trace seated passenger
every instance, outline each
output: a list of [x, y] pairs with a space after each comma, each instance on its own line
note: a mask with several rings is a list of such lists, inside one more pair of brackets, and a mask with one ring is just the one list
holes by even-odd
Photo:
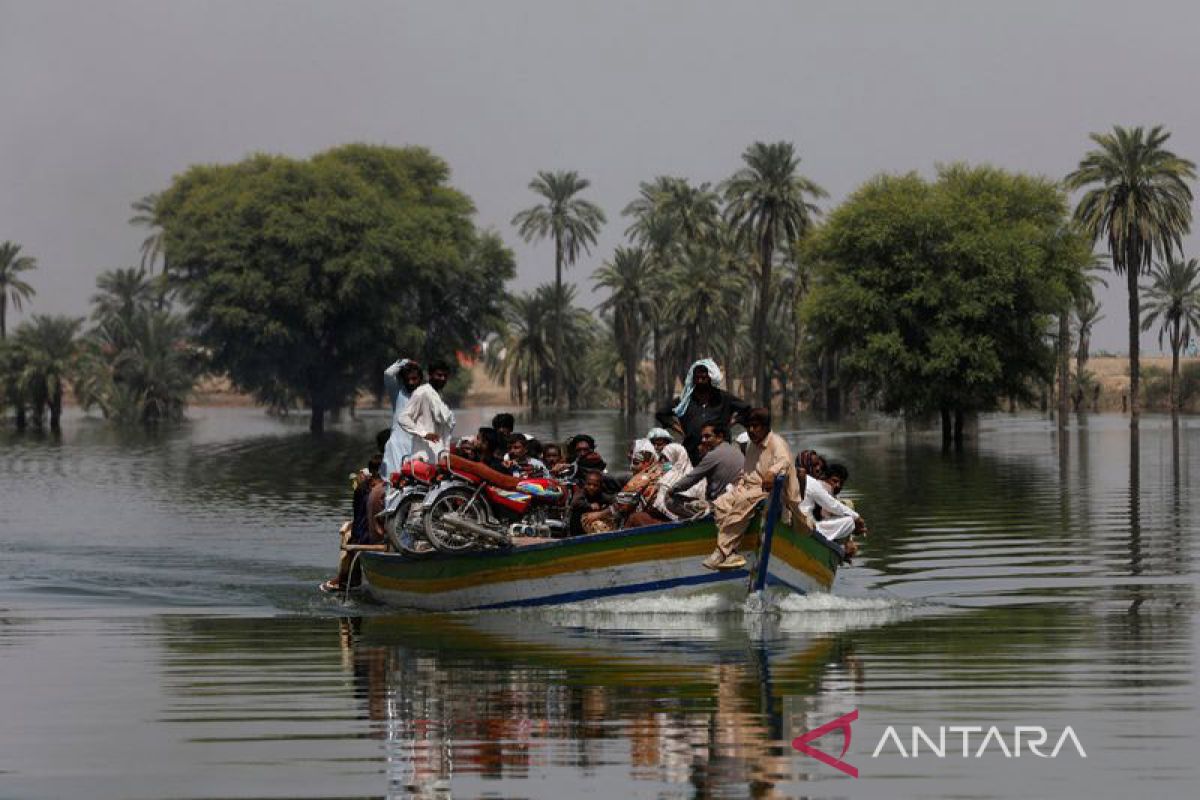
[[[372, 519], [370, 502], [374, 489], [379, 489], [376, 513], [382, 509], [384, 492], [386, 485], [379, 475], [384, 456], [380, 453], [372, 457], [366, 468], [352, 475], [352, 519], [342, 525], [340, 531], [340, 547], [350, 544], [358, 545], [383, 543], [384, 538], [382, 522]], [[350, 571], [354, 553], [341, 549], [339, 556], [337, 575], [321, 584], [320, 589], [330, 593], [343, 591], [351, 580]]]
[[867, 527], [861, 515], [836, 497], [848, 479], [848, 471], [842, 464], [829, 464], [826, 470], [828, 483], [809, 475], [806, 480], [806, 490], [799, 508], [815, 525], [817, 531], [830, 541], [840, 544], [845, 548], [847, 555], [852, 556], [859, 550], [851, 537], [856, 533], [867, 534]]
[[549, 477], [549, 472], [543, 462], [530, 456], [527, 449], [527, 438], [522, 434], [516, 433], [509, 436], [509, 449], [504, 461], [505, 471], [516, 477], [527, 478], [531, 477], [538, 478]]
[[569, 519], [569, 536], [575, 536], [582, 535], [588, 532], [583, 525], [583, 516], [588, 513], [599, 512], [609, 507], [614, 502], [614, 495], [605, 491], [603, 475], [595, 471], [590, 471], [585, 474], [581, 489], [571, 504]]
[[504, 452], [500, 435], [495, 429], [488, 427], [480, 427], [475, 440], [475, 447], [477, 455], [476, 460], [490, 468], [502, 472], [508, 472], [502, 460]]
[[[665, 446], [661, 456], [667, 469], [660, 481], [651, 507], [666, 520], [676, 521], [682, 518], [691, 518], [707, 511], [705, 500], [706, 479], [702, 477], [691, 486], [676, 494], [674, 490], [691, 472], [690, 460], [686, 450], [681, 444], [672, 443]], [[702, 441], [701, 450], [705, 450], [705, 445]]]
[[510, 413], [499, 413], [494, 416], [492, 422], [491, 427], [506, 441], [512, 434], [515, 427], [515, 417]]
[[656, 427], [650, 429], [646, 437], [654, 447], [661, 459], [664, 448], [673, 442], [672, 435], [665, 429], [660, 427]]
[[547, 469], [553, 473], [559, 465], [564, 463], [564, 461], [561, 447], [555, 443], [549, 443], [543, 446], [543, 451], [541, 459]]
[[567, 450], [568, 463], [574, 465], [581, 470], [596, 470], [604, 473], [607, 469], [607, 464], [595, 449], [595, 440], [587, 434], [577, 434], [568, 441]]
[[636, 517], [637, 513], [646, 509], [652, 501], [663, 473], [663, 468], [652, 445], [646, 439], [640, 439], [634, 444], [631, 461], [632, 474], [611, 506], [603, 510], [583, 515], [583, 526], [589, 532], [599, 532], [603, 530], [616, 530], [626, 527], [633, 527], [661, 521], [652, 514], [648, 517]]
[[710, 503], [716, 500], [741, 475], [745, 462], [745, 458], [738, 448], [727, 442], [728, 430], [723, 424], [713, 423], [704, 425], [701, 430], [701, 449], [708, 448], [699, 464], [672, 486], [672, 494], [679, 495], [686, 493], [699, 483], [705, 482], [704, 499]]

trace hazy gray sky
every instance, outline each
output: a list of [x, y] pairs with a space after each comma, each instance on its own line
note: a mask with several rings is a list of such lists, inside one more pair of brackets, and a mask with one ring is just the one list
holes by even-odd
[[[1200, 4], [1184, 2], [658, 2], [654, 0], [433, 2], [0, 2], [0, 240], [12, 239], [39, 260], [33, 311], [83, 314], [100, 270], [136, 263], [142, 233], [126, 224], [131, 200], [164, 187], [191, 163], [233, 161], [259, 150], [303, 157], [347, 141], [427, 145], [451, 163], [454, 183], [475, 199], [481, 224], [497, 228], [518, 253], [520, 289], [552, 278], [552, 250], [520, 243], [508, 221], [533, 199], [525, 187], [537, 169], [575, 168], [594, 182], [591, 196], [611, 218], [596, 251], [568, 274], [588, 288], [587, 277], [619, 242], [626, 223], [618, 214], [642, 180], [664, 173], [716, 182], [736, 169], [741, 151], [754, 139], [795, 141], [807, 175], [831, 191], [827, 209], [879, 171], [931, 173], [936, 163], [964, 159], [1061, 178], [1089, 147], [1088, 133], [1120, 124], [1167, 125], [1175, 152], [1200, 161], [1200, 110], [1194, 86], [1200, 71]], [[1125, 350], [1126, 315], [1121, 284], [1113, 281], [1094, 348]], [[1187, 252], [1200, 255], [1200, 237], [1192, 237]]]

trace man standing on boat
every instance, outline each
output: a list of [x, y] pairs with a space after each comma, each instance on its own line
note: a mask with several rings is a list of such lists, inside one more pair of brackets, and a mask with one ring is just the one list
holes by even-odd
[[436, 362], [429, 368], [429, 382], [415, 389], [399, 418], [401, 429], [411, 436], [412, 456], [426, 458], [431, 463], [436, 463], [438, 456], [450, 446], [450, 439], [455, 426], [455, 416], [442, 399], [440, 393], [449, 379], [450, 369], [446, 363]]
[[731, 489], [717, 499], [713, 505], [715, 521], [718, 529], [717, 549], [702, 563], [707, 568], [717, 570], [737, 569], [745, 566], [747, 560], [736, 552], [743, 536], [757, 512], [760, 502], [769, 496], [777, 476], [783, 475], [787, 478], [784, 488], [784, 508], [791, 513], [793, 521], [805, 519], [799, 512], [801, 496], [793, 459], [786, 442], [771, 430], [771, 414], [768, 408], [756, 408], [749, 411], [745, 421], [750, 439], [741, 476]]
[[381, 475], [387, 482], [392, 472], [400, 470], [404, 458], [413, 452], [411, 435], [404, 431], [400, 424], [400, 417], [403, 413], [412, 394], [421, 385], [423, 375], [420, 366], [413, 360], [403, 358], [396, 361], [384, 371], [384, 388], [393, 403], [391, 432], [384, 449], [384, 455]]
[[745, 422], [744, 418], [749, 409], [748, 403], [720, 389], [723, 374], [712, 359], [701, 359], [693, 364], [689, 370], [681, 395], [656, 413], [656, 419], [663, 427], [677, 431], [683, 436], [683, 444], [693, 465], [698, 465], [701, 460], [700, 446], [702, 427], [709, 423], [719, 423], [724, 426]]

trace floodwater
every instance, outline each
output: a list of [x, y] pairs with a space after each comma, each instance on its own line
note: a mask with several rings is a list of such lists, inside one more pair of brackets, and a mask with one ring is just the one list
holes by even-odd
[[[187, 426], [155, 434], [115, 431], [97, 419], [70, 417], [60, 438], [0, 433], [0, 798], [621, 797], [1195, 797], [1198, 781], [1197, 551], [1200, 420], [1147, 417], [1136, 441], [1119, 415], [1076, 418], [1063, 438], [1039, 415], [985, 417], [977, 445], [944, 455], [936, 438], [906, 437], [889, 425], [833, 426], [802, 420], [783, 431], [794, 446], [813, 447], [850, 466], [850, 489], [872, 532], [856, 565], [839, 574], [835, 596], [797, 599], [763, 613], [710, 607], [701, 602], [621, 602], [558, 610], [444, 616], [392, 613], [323, 596], [315, 588], [336, 560], [336, 528], [349, 511], [347, 474], [366, 460], [383, 415], [362, 414], [314, 442], [302, 418], [277, 420], [250, 409], [193, 409]], [[843, 760], [859, 777], [792, 749], [794, 737], [856, 712]], [[567, 418], [557, 432], [591, 431], [606, 454], [624, 449], [628, 438], [613, 414], [596, 412]], [[1069, 726], [1073, 734], [1051, 759], [1014, 746], [1015, 727], [1045, 728], [1047, 757]], [[836, 729], [811, 744], [837, 760], [843, 737]], [[912, 753], [913, 726], [929, 737]], [[463, 428], [476, 426], [480, 415], [464, 412]]]

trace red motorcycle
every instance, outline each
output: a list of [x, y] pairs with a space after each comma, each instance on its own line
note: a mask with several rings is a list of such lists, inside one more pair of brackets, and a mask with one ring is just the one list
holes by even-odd
[[449, 476], [426, 494], [422, 510], [425, 538], [441, 552], [454, 553], [489, 547], [509, 547], [516, 536], [553, 537], [566, 531], [569, 494], [561, 483], [553, 479], [516, 477], [490, 468], [481, 463], [448, 454], [442, 456], [438, 464]]

